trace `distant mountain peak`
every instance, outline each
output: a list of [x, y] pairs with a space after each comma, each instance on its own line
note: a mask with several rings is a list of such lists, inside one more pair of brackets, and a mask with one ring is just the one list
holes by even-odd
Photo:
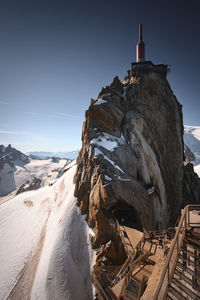
[[79, 150], [75, 150], [73, 151], [59, 152], [55, 152], [39, 151], [35, 151], [26, 153], [26, 155], [30, 156], [34, 156], [35, 158], [44, 159], [54, 157], [69, 159], [73, 160], [76, 159], [79, 153]]
[[29, 158], [25, 154], [18, 150], [12, 147], [10, 143], [6, 148], [4, 145], [0, 145], [0, 168], [6, 163], [13, 165], [14, 164], [18, 163], [22, 164], [21, 163], [25, 164], [29, 162]]
[[200, 164], [200, 126], [193, 126], [185, 125], [184, 128], [184, 141], [185, 143], [190, 149], [193, 153], [195, 157], [195, 162], [192, 163], [195, 165], [196, 165]]

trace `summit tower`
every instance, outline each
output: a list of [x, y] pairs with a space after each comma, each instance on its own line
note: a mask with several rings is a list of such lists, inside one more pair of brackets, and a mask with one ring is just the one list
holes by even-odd
[[142, 39], [142, 24], [139, 24], [139, 41], [137, 45], [136, 46], [136, 60], [137, 62], [141, 62], [145, 61], [145, 44]]

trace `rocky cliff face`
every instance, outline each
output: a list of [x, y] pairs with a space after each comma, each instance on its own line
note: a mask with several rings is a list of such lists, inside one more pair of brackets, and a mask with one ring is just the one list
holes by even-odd
[[123, 85], [116, 76], [112, 83], [101, 91], [97, 100], [91, 100], [91, 104], [85, 115], [82, 133], [82, 147], [77, 160], [78, 167], [74, 180], [76, 186], [74, 190], [83, 214], [87, 214], [88, 222], [95, 232], [94, 245], [100, 245], [110, 241], [114, 242], [116, 248], [121, 247], [116, 234], [114, 218], [130, 213], [132, 220], [138, 227], [153, 228], [162, 228], [174, 223], [180, 212], [182, 196], [183, 158], [183, 131], [181, 106], [174, 95], [166, 79], [157, 74], [153, 73], [132, 78], [131, 83]]

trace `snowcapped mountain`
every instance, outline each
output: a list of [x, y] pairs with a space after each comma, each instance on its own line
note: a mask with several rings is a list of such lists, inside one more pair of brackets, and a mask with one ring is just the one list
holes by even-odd
[[39, 151], [30, 152], [26, 153], [26, 155], [37, 158], [46, 159], [44, 158], [55, 157], [64, 158], [73, 160], [76, 159], [79, 153], [79, 150], [75, 150], [77, 151], [65, 152], [46, 152], [42, 151], [38, 152]]
[[0, 299], [25, 299], [40, 300], [57, 299], [61, 300], [68, 299], [76, 299], [89, 300], [93, 299], [91, 276], [91, 271], [92, 263], [95, 259], [95, 255], [91, 248], [89, 238], [89, 233], [93, 234], [88, 227], [84, 216], [81, 216], [80, 211], [76, 204], [77, 200], [74, 196], [74, 190], [73, 179], [76, 168], [73, 162], [69, 167], [68, 171], [52, 186], [46, 186], [36, 191], [32, 191], [23, 193], [0, 205], [0, 235], [1, 239], [0, 256], [0, 264], [1, 268], [0, 277]]
[[200, 126], [189, 126], [185, 125], [184, 128], [184, 141], [187, 146], [188, 146], [195, 156], [195, 161], [193, 162], [195, 171], [200, 177]]
[[187, 146], [189, 146], [189, 147], [194, 154], [196, 159], [196, 160], [194, 163], [194, 165], [196, 165], [200, 164], [200, 126], [184, 126], [184, 141]]
[[35, 189], [41, 186], [47, 185], [52, 183], [60, 176], [62, 172], [62, 168], [66, 168], [64, 167], [71, 162], [71, 160], [61, 159], [45, 159], [47, 160], [35, 159], [29, 158], [28, 156], [17, 150], [11, 147], [10, 144], [7, 148], [2, 145], [0, 147], [0, 202], [7, 200], [13, 197], [14, 195], [23, 184], [25, 186], [19, 192], [27, 190]]

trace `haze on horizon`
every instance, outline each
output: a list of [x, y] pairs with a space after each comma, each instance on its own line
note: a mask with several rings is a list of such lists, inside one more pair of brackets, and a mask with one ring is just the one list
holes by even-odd
[[199, 111], [199, 85], [198, 81], [200, 62], [199, 55], [200, 51], [199, 30], [199, 11], [200, 5], [198, 1], [168, 1], [164, 3], [159, 1], [145, 1], [141, 2], [128, 0], [125, 4], [120, 4], [113, 0], [97, 2], [88, 0], [75, 2], [60, 0], [41, 0], [29, 1], [21, 0], [13, 1], [0, 1], [0, 144], [10, 144], [14, 147], [24, 152], [33, 151], [69, 151], [79, 149], [81, 145], [81, 133], [85, 110], [88, 108], [91, 98], [97, 98], [102, 86], [110, 84], [116, 74], [122, 80], [130, 66], [131, 62], [135, 61], [135, 47], [138, 40], [138, 24], [143, 23], [143, 39], [146, 45], [146, 59], [151, 60], [155, 63], [162, 63], [171, 65], [171, 71], [167, 76], [172, 89], [178, 100], [183, 106], [184, 124], [200, 126]]

